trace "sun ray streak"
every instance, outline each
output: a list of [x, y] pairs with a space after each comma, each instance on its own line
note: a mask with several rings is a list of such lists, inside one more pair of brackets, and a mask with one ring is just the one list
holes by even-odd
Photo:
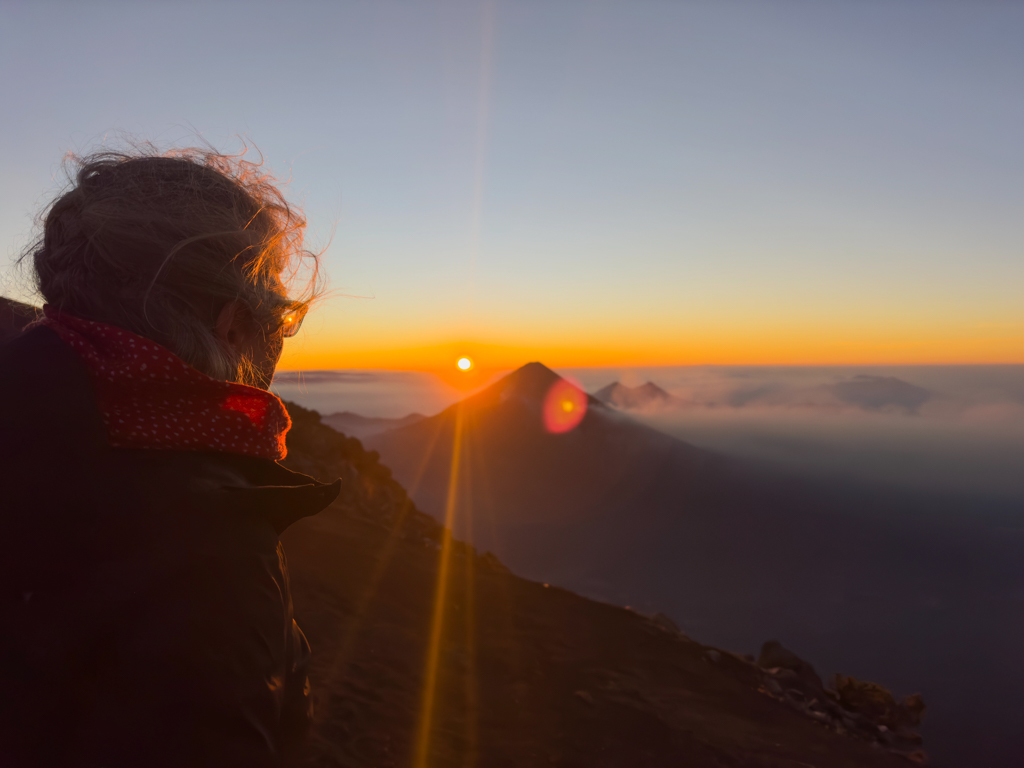
[[[466, 553], [464, 574], [463, 603], [466, 666], [464, 678], [465, 730], [465, 750], [462, 761], [464, 768], [475, 768], [478, 756], [478, 724], [479, 696], [477, 675], [476, 640], [475, 568], [477, 560], [471, 551]], [[473, 542], [473, 528], [475, 508], [472, 504], [472, 486], [474, 479], [474, 458], [472, 439], [467, 439], [463, 447], [462, 470], [463, 478], [460, 497], [465, 505], [461, 511], [461, 517], [464, 523], [464, 541]], [[474, 430], [470, 429], [468, 434], [473, 435]]]
[[[485, 445], [480, 439], [480, 430], [468, 428], [465, 432], [464, 440], [466, 453], [473, 461], [464, 463], [466, 472], [471, 473], [474, 497], [481, 503], [473, 505], [472, 524], [478, 532], [484, 525], [490, 537], [490, 551], [500, 551], [502, 541], [495, 512], [498, 501], [491, 475], [491, 467]], [[490, 598], [504, 610], [491, 613], [502, 625], [501, 635], [510, 638], [516, 636], [516, 628], [513, 619], [513, 609], [512, 580], [501, 578], [492, 582], [496, 589]], [[525, 677], [525, 664], [519, 643], [509, 643], [505, 649], [506, 661], [517, 679]], [[468, 492], [464, 498], [470, 498]]]
[[[334, 681], [344, 676], [351, 661], [360, 632], [363, 628], [363, 621], [376, 594], [379, 586], [392, 560], [396, 546], [401, 536], [404, 526], [415, 508], [412, 496], [425, 472], [428, 461], [436, 446], [440, 433], [439, 429], [434, 432], [412, 483], [407, 492], [408, 497], [390, 531], [386, 542], [360, 596], [359, 601], [345, 630], [334, 648], [332, 661], [324, 677], [322, 690], [334, 690]], [[330, 711], [329, 707], [317, 707], [314, 725], [315, 729], [329, 717]]]
[[428, 768], [433, 721], [435, 710], [441, 646], [448, 593], [448, 582], [452, 549], [452, 529], [457, 505], [461, 446], [463, 427], [464, 409], [461, 404], [457, 406], [452, 447], [452, 452], [444, 528], [426, 664], [423, 694], [413, 764], [415, 768]]

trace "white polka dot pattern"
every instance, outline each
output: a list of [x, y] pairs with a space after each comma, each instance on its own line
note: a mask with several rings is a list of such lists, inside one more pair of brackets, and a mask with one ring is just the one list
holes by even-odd
[[119, 328], [59, 313], [47, 305], [41, 324], [52, 329], [79, 354], [94, 383], [100, 412], [105, 423], [110, 444], [114, 447], [209, 451], [250, 455], [277, 460], [286, 456], [285, 436], [292, 423], [280, 399], [269, 392], [240, 384], [219, 381], [201, 373], [155, 342]]

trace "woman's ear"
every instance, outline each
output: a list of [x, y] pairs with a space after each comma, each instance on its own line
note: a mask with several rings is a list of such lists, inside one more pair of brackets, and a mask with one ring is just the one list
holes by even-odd
[[255, 320], [246, 304], [240, 300], [232, 300], [225, 304], [218, 315], [214, 329], [215, 334], [219, 340], [240, 355], [249, 349], [261, 329]]

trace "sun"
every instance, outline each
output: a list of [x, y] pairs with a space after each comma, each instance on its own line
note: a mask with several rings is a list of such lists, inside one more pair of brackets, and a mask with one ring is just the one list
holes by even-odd
[[470, 358], [466, 357], [462, 357], [458, 359], [457, 364], [458, 368], [463, 371], [469, 371], [473, 366], [473, 362]]

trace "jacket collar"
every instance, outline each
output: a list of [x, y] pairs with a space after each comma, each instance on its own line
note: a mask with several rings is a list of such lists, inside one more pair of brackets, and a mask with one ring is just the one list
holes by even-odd
[[321, 512], [340, 495], [341, 482], [321, 483], [308, 476], [285, 468], [270, 459], [234, 454], [199, 451], [109, 448], [95, 403], [93, 389], [76, 354], [48, 328], [36, 328], [0, 349], [0, 393], [6, 402], [20, 404], [0, 424], [18, 436], [16, 454], [29, 471], [36, 466], [42, 474], [51, 470], [55, 448], [60, 450], [64, 460], [79, 468], [83, 481], [94, 480], [109, 460], [130, 462], [134, 470], [143, 469], [168, 478], [168, 489], [181, 489], [183, 480], [191, 492], [216, 499], [218, 505], [244, 516], [262, 516], [279, 534], [297, 520]]
[[322, 483], [304, 474], [287, 469], [270, 460], [230, 455], [218, 455], [219, 463], [234, 470], [221, 487], [225, 495], [223, 501], [226, 508], [241, 513], [260, 516], [269, 521], [279, 535], [297, 520], [320, 513], [337, 499], [341, 490], [341, 479], [328, 483]]
[[301, 473], [290, 470], [268, 459], [209, 452], [136, 450], [113, 449], [160, 472], [170, 472], [172, 477], [187, 478], [188, 493], [195, 498], [204, 499], [218, 510], [246, 517], [260, 517], [268, 521], [279, 535], [292, 524], [301, 518], [317, 514], [334, 502], [340, 494], [341, 482], [323, 483]]

